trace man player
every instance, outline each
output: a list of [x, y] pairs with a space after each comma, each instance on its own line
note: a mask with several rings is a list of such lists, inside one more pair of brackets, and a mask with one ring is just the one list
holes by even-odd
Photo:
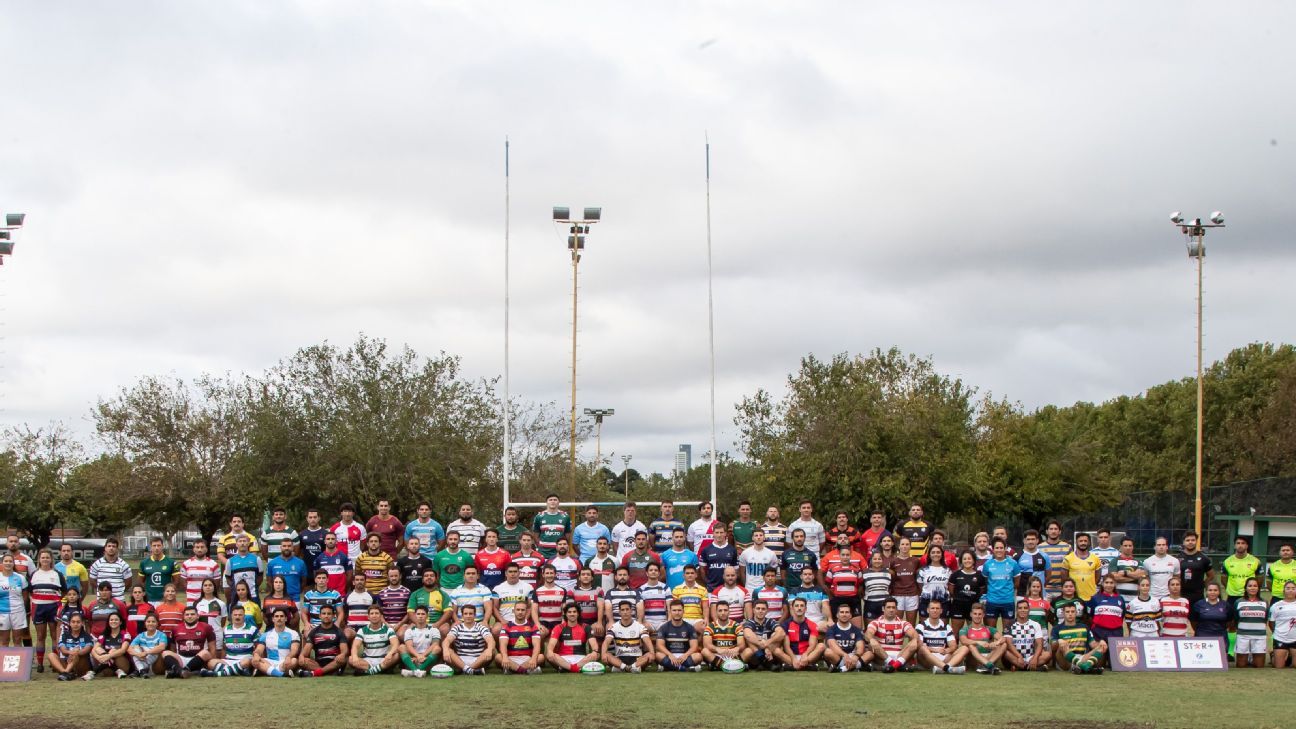
[[344, 632], [336, 623], [337, 609], [333, 603], [325, 603], [318, 608], [319, 624], [314, 626], [307, 635], [298, 662], [297, 677], [317, 677], [327, 675], [341, 675], [348, 662], [349, 648]]
[[653, 659], [652, 643], [648, 629], [636, 617], [634, 604], [626, 600], [617, 604], [618, 619], [609, 626], [603, 647], [603, 661], [615, 672], [640, 673]]

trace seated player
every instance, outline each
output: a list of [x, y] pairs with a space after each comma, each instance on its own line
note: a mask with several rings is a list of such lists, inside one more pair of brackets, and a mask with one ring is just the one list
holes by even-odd
[[97, 673], [115, 670], [117, 678], [127, 678], [131, 667], [128, 652], [130, 639], [125, 632], [125, 620], [121, 613], [114, 612], [107, 615], [104, 630], [98, 635], [97, 644], [91, 652], [91, 668]]
[[[497, 662], [503, 673], [537, 674], [542, 672], [542, 641], [539, 626], [532, 621], [530, 605], [525, 599], [511, 603], [509, 610], [509, 619], [498, 626], [498, 638], [500, 648], [497, 652]], [[518, 570], [516, 565], [510, 565], [505, 574], [516, 575]]]
[[1097, 640], [1086, 626], [1077, 622], [1077, 608], [1069, 604], [1063, 607], [1063, 621], [1054, 627], [1052, 635], [1055, 646], [1055, 658], [1058, 668], [1062, 670], [1070, 670], [1076, 674], [1100, 675], [1103, 671], [1103, 662], [1107, 648], [1105, 641]]
[[656, 632], [656, 648], [655, 653], [660, 671], [700, 671], [702, 658], [698, 648], [698, 635], [694, 626], [684, 621], [684, 604], [678, 600], [671, 600], [668, 605], [668, 621], [660, 626]]
[[837, 605], [836, 619], [826, 630], [825, 639], [824, 658], [831, 670], [835, 669], [840, 672], [859, 671], [871, 665], [873, 656], [868, 649], [863, 630], [853, 622], [857, 617], [854, 610], [850, 604], [843, 602]]
[[401, 671], [401, 676], [421, 678], [425, 676], [428, 669], [437, 663], [441, 649], [441, 636], [439, 630], [428, 623], [427, 608], [420, 606], [415, 609], [413, 623], [406, 628], [399, 650], [401, 662], [406, 666]]
[[782, 664], [777, 655], [778, 647], [782, 642], [784, 635], [778, 621], [768, 615], [768, 605], [764, 600], [756, 599], [751, 602], [752, 618], [745, 620], [742, 626], [744, 645], [740, 657], [752, 669], [766, 670]]
[[[609, 666], [613, 672], [624, 672], [639, 673], [653, 660], [653, 654], [651, 638], [647, 627], [637, 620], [635, 603], [626, 600], [618, 603], [619, 619], [608, 628], [603, 647], [603, 662]], [[618, 576], [625, 568], [618, 568]]]
[[807, 618], [806, 613], [807, 599], [800, 597], [791, 599], [790, 606], [791, 616], [780, 623], [784, 633], [784, 639], [781, 648], [783, 664], [789, 669], [795, 671], [816, 670], [825, 648], [820, 641], [818, 625]]
[[726, 660], [740, 659], [743, 647], [742, 626], [733, 620], [730, 606], [723, 603], [715, 605], [714, 613], [718, 618], [707, 624], [703, 632], [702, 657], [714, 670], [720, 670]]
[[959, 640], [960, 645], [968, 649], [967, 660], [976, 665], [975, 671], [982, 674], [999, 675], [1001, 671], [996, 664], [1007, 651], [1008, 643], [1006, 636], [997, 634], [995, 628], [985, 624], [985, 606], [977, 602], [970, 607], [969, 620], [960, 631]]
[[297, 677], [317, 677], [327, 675], [341, 675], [348, 663], [350, 647], [344, 631], [337, 623], [337, 609], [333, 604], [323, 603], [317, 609], [319, 624], [311, 628], [304, 642], [298, 662]]
[[160, 672], [161, 663], [160, 658], [167, 647], [168, 638], [159, 628], [159, 623], [156, 613], [150, 611], [145, 617], [143, 624], [143, 629], [131, 642], [129, 652], [135, 668], [134, 676], [140, 678], [147, 678], [156, 671]]
[[883, 600], [883, 611], [882, 616], [870, 622], [865, 634], [876, 663], [882, 663], [884, 673], [892, 673], [899, 670], [913, 671], [914, 667], [911, 661], [917, 652], [919, 640], [914, 627], [898, 613], [896, 598], [888, 597]]
[[183, 679], [204, 669], [209, 661], [216, 656], [216, 633], [209, 623], [199, 618], [197, 609], [193, 604], [184, 609], [182, 623], [173, 630], [171, 638], [171, 649], [163, 653], [162, 659], [168, 679]]
[[580, 607], [574, 603], [568, 603], [563, 609], [563, 622], [552, 631], [547, 642], [545, 654], [548, 661], [559, 672], [578, 672], [587, 664], [598, 659], [599, 655], [597, 641], [580, 621]]
[[208, 672], [199, 672], [204, 676], [227, 676], [251, 675], [255, 651], [260, 638], [260, 631], [256, 624], [247, 618], [243, 605], [236, 603], [229, 607], [229, 622], [224, 626], [221, 646], [217, 657], [208, 661]]
[[459, 621], [452, 626], [442, 644], [445, 663], [466, 675], [485, 675], [486, 669], [494, 655], [494, 637], [488, 628], [476, 620], [476, 607], [466, 603], [459, 611]]
[[85, 627], [84, 617], [78, 613], [70, 616], [68, 628], [62, 631], [55, 646], [55, 650], [49, 654], [49, 660], [52, 670], [56, 672], [60, 681], [68, 681], [78, 678], [91, 681], [95, 675], [92, 669], [91, 655], [96, 643]]
[[932, 600], [927, 603], [927, 618], [916, 626], [916, 631], [920, 639], [916, 656], [919, 666], [930, 668], [934, 674], [950, 673], [961, 674], [967, 670], [961, 663], [966, 659], [968, 648], [958, 645], [955, 633], [943, 619], [944, 607], [940, 601]]
[[289, 615], [288, 611], [282, 608], [275, 608], [271, 614], [271, 627], [261, 635], [252, 663], [254, 669], [272, 677], [290, 677], [297, 666], [297, 659], [301, 646], [301, 638], [299, 632], [287, 626]]
[[1003, 657], [1003, 661], [1011, 671], [1036, 671], [1045, 672], [1049, 670], [1050, 656], [1046, 646], [1044, 632], [1037, 622], [1030, 618], [1030, 604], [1024, 599], [1017, 602], [1016, 609], [1016, 620], [1005, 629], [1010, 642]]
[[355, 631], [355, 636], [352, 642], [349, 664], [354, 670], [354, 675], [375, 675], [389, 671], [401, 660], [398, 648], [398, 639], [394, 630], [384, 622], [380, 605], [369, 605], [367, 615], [368, 619], [367, 624]]

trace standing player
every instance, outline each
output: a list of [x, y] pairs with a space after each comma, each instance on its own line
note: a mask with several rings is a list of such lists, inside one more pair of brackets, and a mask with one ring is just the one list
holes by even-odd
[[730, 524], [730, 532], [734, 542], [735, 549], [740, 552], [753, 544], [752, 535], [759, 525], [752, 518], [752, 509], [750, 501], [744, 500], [739, 503], [738, 510], [739, 518]]
[[533, 619], [541, 626], [542, 638], [547, 638], [551, 631], [562, 622], [562, 609], [571, 596], [567, 589], [556, 583], [556, 573], [553, 565], [545, 565], [541, 572], [541, 584], [533, 590]]
[[354, 639], [358, 631], [368, 623], [368, 613], [370, 607], [376, 608], [381, 616], [381, 608], [374, 604], [373, 596], [365, 588], [365, 579], [363, 574], [356, 572], [352, 578], [352, 589], [343, 597], [346, 633], [349, 641]]
[[163, 541], [160, 537], [155, 536], [150, 539], [149, 555], [140, 562], [139, 573], [140, 584], [144, 585], [147, 599], [156, 606], [162, 601], [164, 587], [173, 582], [176, 569], [175, 561], [165, 553]]
[[599, 537], [595, 543], [595, 555], [583, 561], [583, 566], [590, 569], [600, 587], [606, 592], [614, 588], [615, 584], [615, 573], [618, 568], [616, 560], [610, 554], [610, 539], [606, 537]]
[[126, 585], [133, 581], [133, 571], [129, 564], [119, 556], [119, 541], [114, 537], [110, 537], [105, 540], [103, 556], [96, 560], [89, 569], [89, 577], [92, 589], [97, 593], [99, 584], [109, 584], [112, 588], [112, 597], [119, 600], [124, 599], [126, 594]]
[[871, 621], [881, 616], [883, 612], [883, 603], [890, 594], [891, 574], [885, 565], [885, 557], [879, 552], [875, 551], [870, 554], [868, 568], [860, 574], [864, 601], [864, 621]]
[[[1111, 531], [1106, 528], [1101, 528], [1096, 531], [1097, 545], [1091, 551], [1099, 560], [1101, 564], [1099, 579], [1108, 573], [1110, 564], [1119, 556], [1120, 552], [1118, 548], [1111, 543]], [[1188, 540], [1185, 536], [1185, 546]]]
[[792, 544], [785, 548], [780, 558], [780, 565], [786, 587], [791, 590], [801, 584], [802, 569], [808, 567], [815, 571], [815, 580], [818, 581], [819, 559], [819, 550], [810, 548], [807, 542], [807, 535], [803, 527], [790, 527]]
[[401, 573], [401, 583], [412, 592], [422, 587], [422, 576], [427, 569], [434, 569], [433, 561], [422, 553], [418, 537], [412, 537], [406, 540], [406, 555], [397, 558], [395, 562]]
[[975, 603], [971, 609], [968, 622], [960, 632], [959, 639], [960, 644], [968, 649], [967, 659], [976, 664], [975, 672], [983, 674], [998, 675], [1002, 672], [996, 664], [1006, 652], [1008, 645], [1007, 638], [985, 623], [985, 611], [983, 606]]
[[1013, 617], [1015, 604], [1014, 585], [1022, 566], [1019, 560], [1010, 560], [1006, 554], [1006, 545], [1001, 541], [994, 541], [992, 549], [994, 558], [983, 564], [980, 570], [986, 579], [985, 608], [985, 619], [992, 624], [1000, 620], [1005, 623]]
[[267, 529], [263, 530], [260, 539], [261, 553], [265, 555], [279, 552], [281, 543], [286, 540], [290, 542], [292, 553], [296, 553], [300, 540], [300, 534], [286, 522], [286, 510], [282, 507], [275, 507], [272, 512], [271, 521]]
[[780, 556], [777, 552], [765, 546], [767, 530], [763, 527], [753, 533], [753, 545], [742, 552], [738, 558], [739, 565], [746, 576], [746, 586], [749, 591], [755, 591], [764, 586], [764, 574], [768, 568], [773, 568], [777, 572]]
[[568, 539], [564, 537], [558, 537], [554, 544], [554, 554], [547, 564], [555, 569], [557, 584], [571, 591], [576, 585], [577, 577], [581, 567], [580, 562], [571, 556]]
[[55, 565], [55, 569], [64, 576], [67, 587], [76, 589], [84, 595], [89, 588], [89, 577], [86, 568], [74, 559], [72, 546], [68, 543], [62, 543], [59, 548], [59, 560]]
[[644, 622], [644, 611], [638, 590], [630, 587], [628, 570], [624, 567], [619, 567], [615, 569], [613, 587], [605, 593], [604, 598], [605, 613], [603, 622], [609, 626], [619, 619], [620, 604], [627, 603], [631, 605], [633, 614], [638, 621]]
[[669, 549], [673, 546], [673, 534], [676, 529], [685, 530], [685, 524], [675, 517], [673, 501], [666, 499], [660, 503], [660, 516], [649, 523], [648, 528], [654, 551], [662, 553]]
[[394, 560], [398, 555], [404, 536], [404, 525], [399, 518], [392, 515], [390, 503], [386, 498], [377, 502], [377, 513], [366, 522], [365, 528], [368, 535], [378, 535], [380, 539], [380, 548]]
[[1279, 549], [1279, 559], [1270, 564], [1267, 571], [1270, 579], [1271, 604], [1281, 599], [1285, 585], [1290, 582], [1296, 582], [1296, 548], [1290, 543], [1283, 543]]
[[1293, 663], [1292, 659], [1296, 652], [1296, 582], [1288, 582], [1284, 584], [1281, 599], [1270, 606], [1268, 618], [1273, 641], [1273, 667], [1282, 669]]
[[711, 595], [712, 614], [711, 621], [719, 621], [719, 611], [728, 611], [731, 620], [740, 622], [750, 617], [751, 607], [751, 596], [747, 589], [737, 582], [737, 567], [726, 567], [723, 574], [722, 584], [712, 590]]
[[1020, 600], [1016, 606], [1016, 620], [1006, 628], [1005, 632], [1009, 639], [1007, 649], [1003, 656], [1003, 660], [1010, 670], [1048, 672], [1051, 657], [1048, 652], [1044, 631], [1039, 624], [1030, 619], [1030, 606], [1025, 600]]
[[328, 530], [335, 535], [338, 548], [342, 550], [353, 564], [362, 552], [366, 533], [364, 526], [354, 521], [355, 513], [355, 506], [349, 502], [341, 505], [340, 510], [340, 520], [332, 525]]
[[[404, 535], [407, 542], [411, 539], [418, 539], [418, 553], [429, 561], [434, 559], [440, 546], [445, 540], [446, 534], [443, 526], [436, 520], [432, 518], [432, 508], [430, 503], [426, 501], [420, 501], [416, 509], [417, 518], [405, 524]], [[516, 509], [511, 509], [516, 524]], [[518, 525], [519, 533], [522, 528]]]
[[714, 508], [713, 504], [707, 500], [698, 505], [699, 518], [689, 525], [687, 532], [687, 541], [689, 546], [695, 553], [699, 553], [713, 542], [713, 529], [719, 521], [713, 516]]
[[884, 600], [882, 616], [869, 623], [865, 635], [875, 662], [883, 664], [883, 673], [893, 673], [899, 670], [913, 671], [913, 667], [910, 662], [917, 651], [919, 639], [913, 625], [904, 619], [897, 609], [897, 600], [893, 597], [889, 597]]
[[241, 536], [247, 536], [250, 541], [250, 551], [259, 554], [260, 548], [259, 543], [255, 536], [245, 530], [245, 523], [242, 515], [236, 513], [231, 515], [229, 529], [215, 540], [216, 549], [215, 556], [223, 563], [225, 558], [236, 550], [237, 539]]
[[485, 667], [489, 665], [494, 655], [495, 644], [493, 636], [488, 628], [476, 621], [476, 611], [470, 606], [465, 606], [459, 614], [460, 620], [451, 627], [448, 634], [442, 643], [445, 662], [465, 675], [485, 675]]
[[474, 557], [474, 562], [477, 567], [481, 584], [488, 588], [493, 589], [505, 580], [505, 568], [511, 561], [511, 554], [498, 547], [498, 533], [495, 529], [491, 528], [486, 530], [484, 537], [484, 545]]
[[647, 570], [650, 565], [658, 565], [659, 571], [663, 564], [660, 556], [648, 548], [648, 534], [644, 529], [634, 535], [632, 549], [624, 551], [620, 557], [620, 565], [628, 568], [631, 587], [637, 588], [643, 585], [647, 578]]
[[365, 590], [374, 595], [387, 585], [387, 570], [395, 565], [394, 560], [388, 553], [382, 550], [381, 537], [377, 534], [368, 534], [365, 539], [365, 551], [353, 561], [356, 574], [363, 575], [365, 582]]
[[698, 648], [698, 635], [694, 626], [684, 621], [684, 604], [677, 600], [671, 600], [668, 608], [669, 620], [656, 630], [656, 654], [660, 671], [700, 671], [702, 658]]
[[401, 581], [401, 572], [399, 567], [393, 566], [388, 571], [387, 585], [374, 596], [375, 602], [382, 610], [384, 619], [390, 626], [398, 632], [398, 637], [404, 638], [403, 634], [408, 622], [413, 617], [408, 615], [408, 604], [412, 593]]
[[[42, 549], [37, 554], [37, 565], [27, 574], [28, 586], [27, 595], [30, 599], [33, 625], [36, 633], [35, 650], [37, 671], [42, 673], [46, 643], [58, 644], [59, 611], [62, 606], [66, 587], [65, 577], [54, 568], [53, 554], [47, 549]], [[84, 655], [88, 656], [88, 649]]]
[[671, 590], [660, 580], [661, 566], [656, 564], [649, 564], [647, 571], [647, 581], [638, 588], [639, 603], [645, 625], [655, 633], [669, 618], [669, 604], [671, 600]]
[[349, 646], [344, 632], [336, 622], [337, 608], [332, 604], [325, 604], [320, 607], [318, 624], [311, 628], [304, 641], [298, 663], [297, 677], [317, 677], [327, 675], [340, 675], [348, 663], [349, 655]]
[[751, 591], [753, 601], [762, 600], [767, 606], [767, 616], [777, 621], [782, 621], [785, 616], [785, 606], [789, 598], [787, 590], [777, 583], [777, 573], [774, 566], [765, 567], [762, 584], [755, 589]]
[[1187, 637], [1188, 633], [1191, 602], [1186, 598], [1182, 596], [1182, 579], [1178, 577], [1171, 577], [1169, 584], [1169, 596], [1161, 600], [1162, 618], [1161, 635], [1167, 637]]
[[[968, 618], [972, 603], [981, 602], [986, 593], [988, 584], [985, 574], [978, 569], [976, 554], [969, 550], [960, 554], [960, 569], [951, 574], [950, 581], [950, 623], [956, 634]], [[1011, 580], [1007, 588], [1011, 592]], [[992, 551], [990, 559], [994, 559]]]
[[619, 618], [610, 624], [603, 645], [603, 662], [610, 666], [613, 672], [623, 672], [640, 673], [653, 659], [652, 643], [648, 628], [636, 619], [634, 605], [629, 602], [620, 602], [616, 611]]
[[1103, 564], [1100, 558], [1090, 551], [1090, 536], [1086, 533], [1080, 533], [1075, 538], [1076, 543], [1073, 551], [1063, 556], [1062, 565], [1067, 572], [1068, 577], [1074, 581], [1076, 585], [1077, 594], [1080, 600], [1087, 601], [1097, 592], [1097, 581], [1103, 569]]
[[872, 656], [867, 649], [867, 645], [861, 628], [852, 622], [854, 618], [847, 604], [838, 605], [835, 621], [828, 628], [825, 635], [825, 645], [824, 658], [831, 670], [835, 668], [838, 672], [860, 671], [871, 664]]
[[247, 586], [250, 599], [257, 600], [259, 593], [259, 586], [265, 571], [265, 564], [259, 555], [251, 551], [251, 537], [245, 533], [238, 536], [235, 541], [237, 552], [224, 558], [223, 566], [225, 574], [227, 594], [235, 594], [237, 585], [242, 584]]
[[322, 618], [322, 609], [327, 606], [332, 607], [335, 621], [339, 615], [342, 604], [342, 597], [340, 593], [329, 586], [329, 574], [323, 568], [314, 574], [314, 588], [303, 595], [303, 607], [308, 626], [320, 625]]
[[598, 659], [599, 654], [597, 641], [580, 621], [580, 610], [576, 604], [569, 603], [563, 607], [563, 622], [551, 632], [547, 642], [545, 654], [548, 661], [558, 672], [566, 672], [577, 673], [587, 664]]
[[1236, 631], [1235, 653], [1237, 668], [1251, 667], [1264, 668], [1267, 651], [1267, 630], [1268, 604], [1262, 599], [1259, 579], [1251, 578], [1245, 583], [1243, 596], [1233, 605], [1233, 620]]
[[916, 626], [916, 631], [919, 637], [917, 656], [918, 666], [932, 669], [932, 674], [962, 674], [967, 670], [961, 664], [967, 656], [968, 648], [957, 643], [956, 634], [942, 618], [944, 608], [938, 600], [927, 603], [927, 617]]
[[[780, 558], [785, 547], [788, 536], [788, 527], [780, 522], [780, 510], [775, 506], [770, 506], [767, 510], [765, 522], [761, 524], [757, 531], [763, 532], [765, 547], [775, 553], [776, 559]], [[756, 544], [753, 531], [752, 547]]]
[[407, 620], [411, 617], [413, 612], [419, 607], [427, 608], [430, 623], [435, 625], [441, 622], [451, 603], [449, 596], [439, 587], [437, 572], [430, 568], [423, 572], [422, 586], [411, 594], [407, 606]]
[[316, 559], [324, 550], [325, 535], [331, 532], [321, 524], [319, 509], [312, 508], [307, 510], [306, 514], [307, 526], [299, 534], [298, 544], [300, 549], [300, 555], [306, 564], [308, 572], [312, 574], [318, 567]]
[[[548, 559], [552, 559], [556, 554], [556, 548], [558, 539], [566, 537], [571, 531], [571, 520], [567, 513], [560, 510], [560, 499], [556, 494], [550, 493], [545, 498], [546, 508], [537, 514], [533, 519], [531, 530], [537, 537], [539, 551]], [[598, 510], [594, 508], [594, 520], [597, 524]], [[587, 520], [589, 512], [587, 508]]]
[[921, 561], [920, 553], [916, 555], [908, 538], [901, 537], [898, 544], [898, 556], [891, 561], [890, 566], [892, 576], [891, 589], [891, 596], [897, 599], [898, 608], [903, 614], [905, 620], [911, 624], [916, 622], [921, 589], [916, 577]]
[[221, 567], [217, 561], [208, 556], [208, 546], [204, 540], [198, 539], [192, 545], [192, 556], [180, 564], [179, 573], [184, 582], [186, 603], [192, 603], [202, 597], [202, 584], [204, 580], [211, 579], [218, 586], [223, 583]]
[[1126, 600], [1132, 599], [1137, 593], [1137, 588], [1139, 580], [1149, 575], [1140, 562], [1134, 555], [1134, 543], [1132, 538], [1126, 537], [1121, 540], [1119, 555], [1108, 565], [1108, 574], [1114, 578], [1117, 593]]
[[681, 527], [675, 529], [672, 535], [672, 548], [660, 553], [660, 559], [665, 569], [665, 582], [672, 590], [684, 582], [684, 571], [686, 567], [698, 565], [698, 555], [687, 547], [685, 530]]
[[891, 532], [885, 527], [886, 519], [885, 513], [880, 510], [873, 510], [870, 514], [870, 526], [860, 534], [860, 544], [859, 548], [862, 554], [868, 555], [876, 550], [883, 536], [892, 536]]
[[512, 603], [507, 613], [508, 619], [499, 625], [498, 635], [499, 647], [497, 662], [503, 673], [536, 674], [541, 673], [541, 654], [542, 642], [539, 626], [531, 620], [530, 606], [523, 602]]
[[[1092, 629], [1092, 636], [1095, 640], [1104, 641], [1112, 637], [1119, 637], [1123, 635], [1124, 619], [1127, 603], [1126, 598], [1117, 592], [1116, 572], [1112, 572], [1103, 578], [1101, 590], [1091, 599], [1086, 607], [1090, 616], [1090, 625]], [[1057, 622], [1062, 623], [1067, 608], [1064, 605], [1056, 615]], [[1078, 617], [1080, 613], [1080, 607], [1073, 604], [1073, 613]], [[1138, 598], [1136, 592], [1131, 599]]]
[[[451, 522], [446, 528], [446, 543], [448, 549], [450, 542], [450, 534], [458, 535], [457, 546], [471, 558], [480, 549], [486, 528], [484, 524], [475, 518], [472, 505], [465, 502], [458, 507], [459, 518]], [[442, 582], [447, 583], [448, 574], [442, 569]]]
[[738, 552], [734, 545], [729, 541], [728, 529], [723, 522], [717, 522], [713, 528], [713, 541], [698, 553], [698, 558], [705, 582], [709, 590], [714, 590], [724, 583], [724, 572], [731, 567], [736, 568], [738, 564]]
[[710, 612], [708, 603], [709, 595], [705, 587], [697, 583], [697, 568], [691, 565], [684, 568], [684, 579], [683, 583], [673, 588], [671, 594], [673, 599], [683, 604], [684, 608], [683, 618], [695, 627], [700, 633], [705, 626], [706, 619]]
[[520, 523], [519, 513], [516, 508], [509, 506], [504, 511], [504, 521], [496, 528], [499, 535], [499, 543], [500, 547], [511, 553], [521, 549], [521, 535], [527, 532], [526, 526]]
[[[1052, 567], [1052, 562], [1049, 556], [1038, 549], [1039, 543], [1039, 533], [1033, 529], [1025, 532], [1023, 539], [1023, 551], [1017, 558], [1018, 568], [1017, 596], [1026, 596], [1027, 588], [1032, 577], [1038, 576], [1042, 585], [1046, 582]], [[1004, 541], [1006, 554], [1007, 545]]]
[[1168, 540], [1164, 537], [1157, 537], [1155, 542], [1153, 555], [1144, 560], [1143, 565], [1148, 574], [1150, 580], [1151, 596], [1159, 600], [1168, 595], [1168, 582], [1171, 577], [1180, 575], [1180, 565], [1178, 559], [1168, 554]]
[[[638, 548], [637, 541], [637, 536], [641, 531], [647, 535], [647, 528], [637, 518], [637, 508], [634, 503], [629, 501], [625, 503], [623, 519], [611, 528], [612, 543], [615, 548], [614, 556], [624, 564], [624, 555]], [[632, 585], [635, 579], [632, 571]]]
[[1181, 551], [1177, 557], [1180, 565], [1181, 591], [1184, 598], [1188, 599], [1190, 603], [1200, 599], [1204, 594], [1204, 586], [1206, 582], [1215, 580], [1215, 576], [1211, 559], [1199, 550], [1199, 535], [1194, 531], [1188, 531], [1183, 538]]
[[1225, 587], [1225, 593], [1230, 606], [1241, 598], [1245, 584], [1248, 579], [1260, 577], [1261, 561], [1249, 552], [1249, 541], [1245, 536], [1240, 536], [1235, 539], [1235, 553], [1226, 558], [1223, 562], [1222, 582]]
[[400, 659], [405, 666], [401, 671], [401, 676], [423, 678], [430, 667], [436, 664], [441, 650], [441, 634], [436, 627], [429, 625], [426, 607], [415, 608], [412, 624], [405, 630], [403, 640], [399, 648]]
[[1139, 591], [1135, 598], [1127, 603], [1124, 617], [1128, 634], [1132, 637], [1158, 637], [1160, 633], [1160, 625], [1162, 618], [1161, 603], [1159, 599], [1151, 595], [1151, 587], [1149, 578], [1143, 578], [1139, 584]]
[[833, 526], [827, 530], [823, 546], [825, 552], [838, 548], [838, 538], [842, 533], [846, 534], [849, 548], [857, 551], [861, 550], [860, 531], [850, 523], [850, 515], [844, 511], [839, 511], [835, 514]]
[[1061, 539], [1062, 527], [1059, 521], [1052, 519], [1045, 525], [1045, 542], [1039, 546], [1039, 551], [1048, 557], [1050, 562], [1045, 583], [1045, 597], [1051, 600], [1060, 594], [1061, 582], [1066, 576], [1066, 568], [1062, 560], [1072, 549], [1071, 545]]
[[[296, 602], [300, 602], [304, 582], [308, 574], [305, 561], [295, 554], [293, 541], [285, 537], [279, 544], [273, 546], [279, 550], [279, 555], [269, 560], [266, 566], [267, 580], [272, 581], [276, 577], [282, 577], [285, 584], [285, 590], [289, 598]], [[267, 554], [271, 547], [267, 546]]]
[[[375, 675], [389, 671], [400, 661], [399, 640], [394, 630], [383, 621], [381, 610], [377, 605], [368, 607], [366, 624], [355, 631], [349, 661], [355, 675]], [[466, 615], [472, 610], [465, 610]]]
[[808, 500], [802, 500], [798, 505], [799, 517], [788, 525], [789, 531], [802, 530], [804, 537], [803, 543], [805, 549], [816, 555], [820, 554], [827, 547], [832, 545], [826, 541], [826, 531], [823, 525], [813, 517], [814, 512], [813, 503]]
[[572, 549], [581, 563], [585, 565], [596, 553], [596, 546], [599, 539], [606, 539], [610, 543], [611, 533], [607, 526], [599, 522], [599, 508], [592, 505], [585, 509], [585, 521], [577, 525], [572, 531]]
[[920, 504], [916, 503], [910, 507], [908, 514], [908, 520], [897, 525], [894, 532], [901, 540], [907, 537], [909, 544], [909, 551], [907, 555], [901, 549], [901, 556], [921, 557], [925, 552], [932, 527], [924, 518], [924, 507]]
[[546, 561], [543, 555], [534, 549], [534, 536], [528, 532], [523, 532], [519, 537], [520, 546], [518, 551], [511, 555], [511, 562], [519, 567], [519, 579], [534, 588], [539, 584], [540, 570]]
[[520, 580], [518, 566], [510, 563], [505, 570], [505, 581], [496, 586], [493, 591], [494, 615], [497, 636], [505, 623], [514, 616], [514, 607], [520, 604], [525, 608], [526, 616], [530, 616], [530, 602], [532, 597], [533, 589], [530, 585]]
[[602, 589], [595, 583], [593, 573], [588, 567], [582, 567], [579, 572], [576, 585], [570, 592], [573, 603], [578, 609], [580, 623], [591, 637], [597, 640], [602, 638], [605, 633], [601, 619], [605, 611]]
[[485, 625], [489, 616], [496, 614], [496, 608], [494, 592], [480, 583], [476, 565], [470, 565], [464, 569], [464, 580], [462, 585], [447, 592], [454, 607], [454, 614], [460, 614], [464, 606], [470, 606], [474, 608], [477, 622]]

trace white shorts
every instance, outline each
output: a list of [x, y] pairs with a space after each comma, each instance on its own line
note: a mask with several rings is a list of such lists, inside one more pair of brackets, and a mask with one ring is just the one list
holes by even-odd
[[251, 656], [242, 656], [244, 657], [230, 658], [225, 658], [221, 659], [221, 663], [222, 663], [233, 668], [241, 668], [243, 664], [243, 661], [248, 660]]
[[0, 614], [0, 631], [19, 630], [26, 629], [28, 626], [26, 614], [14, 613], [9, 613], [7, 614]]
[[901, 652], [884, 649], [884, 653], [886, 658], [886, 662], [895, 661], [901, 661]]
[[269, 671], [276, 671], [274, 670], [282, 671], [282, 660], [272, 660], [268, 659], [264, 659], [269, 665]]
[[897, 610], [903, 612], [913, 612], [917, 611], [919, 603], [919, 596], [894, 596], [897, 604]]
[[519, 667], [531, 659], [529, 656], [518, 656], [506, 655], [505, 659], [512, 662], [515, 666]]
[[1268, 642], [1264, 636], [1246, 636], [1238, 635], [1236, 637], [1235, 650], [1237, 655], [1263, 655], [1267, 652]]
[[381, 657], [377, 658], [365, 656], [364, 659], [367, 664], [371, 667], [381, 667], [382, 662], [386, 659]]

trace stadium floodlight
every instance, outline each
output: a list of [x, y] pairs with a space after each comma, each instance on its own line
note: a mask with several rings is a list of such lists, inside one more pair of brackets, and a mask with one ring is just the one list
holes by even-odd
[[601, 207], [587, 207], [583, 210], [584, 218], [572, 221], [569, 207], [553, 206], [553, 218], [555, 222], [570, 223], [570, 234], [567, 239], [567, 246], [570, 252], [572, 267], [572, 331], [570, 441], [571, 501], [578, 500], [577, 482], [576, 442], [577, 438], [577, 406], [576, 402], [577, 382], [578, 290], [579, 264], [585, 244], [585, 235], [589, 233], [589, 224], [601, 221]]
[[590, 416], [595, 419], [596, 431], [596, 467], [602, 464], [601, 455], [601, 427], [604, 417], [615, 415], [615, 409], [611, 408], [584, 408], [583, 412], [586, 416]]
[[6, 226], [11, 227], [20, 227], [24, 224], [25, 214], [21, 213], [10, 213], [6, 215]]
[[566, 221], [570, 220], [570, 209], [567, 207], [559, 207], [555, 206], [552, 210], [552, 216], [554, 221]]
[[601, 219], [601, 207], [586, 207], [583, 211], [583, 217], [585, 221], [591, 221], [596, 222]]
[[1171, 222], [1180, 229], [1186, 240], [1188, 256], [1196, 261], [1197, 273], [1196, 320], [1197, 326], [1196, 353], [1197, 357], [1196, 436], [1195, 448], [1196, 454], [1194, 514], [1195, 531], [1202, 534], [1202, 499], [1204, 420], [1203, 355], [1203, 267], [1205, 254], [1204, 237], [1207, 229], [1224, 227], [1224, 217], [1221, 211], [1214, 211], [1209, 218], [1210, 222], [1204, 224], [1199, 217], [1186, 221], [1179, 212], [1172, 213]]

